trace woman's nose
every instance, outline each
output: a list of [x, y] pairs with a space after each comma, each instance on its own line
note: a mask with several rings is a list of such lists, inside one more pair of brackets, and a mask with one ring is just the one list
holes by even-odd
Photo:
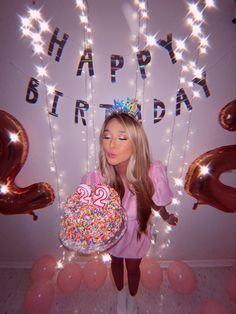
[[115, 139], [111, 139], [110, 142], [110, 147], [112, 148], [116, 146], [116, 140]]

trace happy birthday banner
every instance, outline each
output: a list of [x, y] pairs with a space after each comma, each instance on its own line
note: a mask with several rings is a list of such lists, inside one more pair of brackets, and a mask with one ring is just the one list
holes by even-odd
[[[60, 29], [56, 27], [51, 37], [48, 47], [48, 55], [55, 58], [55, 61], [60, 62], [63, 51], [69, 38], [68, 34], [64, 33], [60, 36]], [[80, 58], [76, 74], [76, 76], [82, 76], [83, 70], [86, 66], [90, 77], [95, 75], [93, 60], [93, 52], [91, 48], [85, 48], [81, 57]], [[116, 54], [112, 54], [110, 57], [110, 71], [111, 75], [110, 77], [111, 83], [116, 83], [118, 74], [122, 69], [124, 65], [124, 56]], [[141, 50], [136, 53], [137, 63], [142, 80], [146, 80], [147, 76], [145, 67], [151, 62], [151, 54], [149, 50]], [[33, 104], [37, 103], [39, 96], [38, 88], [40, 84], [39, 80], [33, 77], [29, 79], [26, 95], [26, 102]], [[85, 114], [90, 108], [89, 104], [86, 100], [78, 99], [75, 104], [75, 111], [74, 122], [79, 124], [79, 114], [83, 125], [86, 126], [86, 116]], [[184, 89], [185, 88], [179, 88], [176, 93], [176, 106], [175, 115], [178, 116], [181, 112], [181, 104], [185, 105], [188, 111], [193, 110], [188, 96]], [[168, 34], [166, 39], [157, 39], [155, 43], [165, 49], [168, 54], [171, 63], [175, 64], [177, 61], [176, 55], [173, 49], [172, 42], [173, 44], [172, 33]], [[157, 99], [153, 99], [153, 122], [156, 123], [161, 121], [165, 115], [165, 104], [161, 101]], [[207, 84], [206, 73], [204, 70], [201, 77], [193, 77], [192, 82], [202, 88], [205, 97], [210, 97], [210, 92]], [[57, 109], [60, 99], [64, 95], [62, 91], [55, 90], [53, 91], [54, 97], [50, 107], [49, 114], [58, 117]], [[99, 107], [107, 110], [114, 105], [111, 104], [99, 104]], [[141, 110], [140, 108], [139, 118], [141, 121]]]

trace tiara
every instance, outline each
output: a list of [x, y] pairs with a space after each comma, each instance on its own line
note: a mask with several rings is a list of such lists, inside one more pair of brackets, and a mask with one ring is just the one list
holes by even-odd
[[128, 98], [114, 99], [113, 102], [113, 106], [110, 111], [110, 113], [115, 112], [124, 112], [129, 114], [135, 117], [138, 115], [138, 117], [140, 116], [141, 108], [141, 106], [136, 98], [126, 97]]

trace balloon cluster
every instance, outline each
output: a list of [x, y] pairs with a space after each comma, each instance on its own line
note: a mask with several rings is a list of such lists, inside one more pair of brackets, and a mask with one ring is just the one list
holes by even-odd
[[[107, 269], [104, 263], [97, 260], [89, 261], [82, 269], [79, 263], [72, 262], [65, 264], [62, 268], [57, 271], [57, 263], [54, 257], [50, 256], [43, 256], [34, 262], [31, 272], [31, 286], [26, 291], [24, 301], [24, 306], [28, 314], [45, 314], [49, 312], [53, 303], [56, 290], [65, 295], [70, 295], [80, 287], [82, 280], [88, 288], [95, 289], [102, 287], [105, 282], [107, 275]], [[56, 288], [53, 282], [53, 278], [56, 274]]]
[[[33, 265], [31, 272], [31, 284], [26, 291], [24, 301], [24, 306], [28, 314], [35, 314], [48, 313], [52, 306], [56, 292], [62, 295], [70, 295], [80, 288], [82, 282], [87, 287], [91, 289], [100, 289], [104, 284], [108, 274], [107, 266], [99, 259], [89, 261], [82, 266], [77, 262], [68, 262], [63, 265], [57, 262], [54, 257], [45, 255], [39, 258]], [[196, 276], [194, 272], [186, 262], [179, 260], [175, 260], [170, 263], [167, 269], [167, 277], [170, 288], [179, 294], [188, 295], [196, 291], [197, 283]], [[141, 282], [144, 288], [149, 289], [160, 289], [163, 282], [163, 271], [158, 261], [151, 258], [144, 258], [141, 263]], [[227, 307], [216, 300], [212, 299], [207, 299], [199, 307], [199, 314], [211, 314], [216, 313], [229, 314]], [[226, 284], [225, 289], [230, 300], [236, 304], [236, 262], [232, 268], [232, 276]], [[127, 273], [124, 273], [124, 281], [127, 285]], [[110, 278], [114, 285], [113, 277], [110, 269]]]
[[49, 206], [55, 200], [54, 191], [48, 183], [42, 182], [33, 184], [23, 188], [18, 187], [15, 183], [15, 178], [23, 166], [26, 160], [28, 152], [28, 140], [27, 135], [22, 125], [10, 114], [4, 111], [0, 110], [0, 213], [5, 215], [20, 214], [25, 214], [27, 213], [33, 215], [34, 221], [38, 217], [34, 214], [33, 210]]
[[[195, 210], [199, 204], [208, 204], [222, 211], [229, 213], [236, 212], [236, 188], [224, 184], [219, 180], [222, 173], [236, 169], [236, 145], [229, 145], [216, 148], [201, 155], [190, 164], [185, 179], [185, 189], [189, 194], [197, 199], [197, 203], [193, 207]], [[236, 99], [228, 104], [220, 111], [219, 118], [220, 125], [228, 131], [236, 131]]]

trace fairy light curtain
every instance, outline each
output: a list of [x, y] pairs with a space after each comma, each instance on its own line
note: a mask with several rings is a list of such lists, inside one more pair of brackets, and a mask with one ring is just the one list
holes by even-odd
[[[207, 82], [207, 69], [200, 58], [209, 52], [208, 34], [205, 29], [206, 17], [208, 10], [215, 7], [214, 0], [197, 1], [194, 3], [186, 2], [187, 13], [185, 19], [189, 34], [185, 39], [176, 38], [174, 33], [167, 33], [165, 38], [158, 37], [158, 28], [154, 34], [150, 34], [148, 30], [149, 16], [148, 0], [134, 0], [133, 5], [134, 19], [138, 26], [138, 31], [130, 44], [130, 55], [120, 55], [115, 52], [110, 56], [110, 77], [105, 78], [116, 85], [119, 73], [124, 66], [125, 59], [130, 59], [136, 63], [136, 70], [133, 81], [133, 96], [143, 104], [142, 113], [142, 120], [145, 127], [145, 119], [144, 108], [149, 101], [153, 103], [151, 114], [154, 124], [160, 122], [166, 114], [166, 107], [165, 102], [169, 101], [175, 104], [175, 109], [172, 113], [172, 124], [167, 133], [169, 146], [166, 159], [166, 163], [177, 188], [177, 195], [173, 200], [174, 211], [176, 211], [183, 193], [183, 176], [187, 168], [186, 158], [187, 152], [190, 146], [191, 126], [192, 115], [194, 111], [194, 103], [198, 97], [210, 97], [210, 91]], [[76, 75], [81, 77], [84, 81], [84, 99], [73, 99], [70, 95], [66, 95], [63, 91], [57, 90], [56, 85], [47, 84], [48, 72], [50, 68], [50, 62], [47, 66], [44, 61], [45, 54], [49, 56], [59, 63], [68, 42], [73, 39], [58, 26], [52, 25], [42, 17], [46, 7], [38, 9], [35, 1], [25, 17], [20, 17], [22, 36], [29, 40], [32, 48], [32, 54], [38, 56], [38, 64], [35, 63], [36, 75], [29, 78], [26, 94], [26, 101], [32, 104], [37, 103], [39, 95], [38, 87], [42, 85], [47, 90], [46, 102], [46, 116], [50, 133], [51, 158], [50, 163], [50, 169], [55, 173], [56, 191], [59, 207], [62, 205], [65, 195], [63, 188], [63, 169], [58, 169], [56, 155], [57, 132], [55, 120], [59, 117], [58, 106], [62, 97], [72, 98], [75, 104], [74, 123], [82, 123], [84, 128], [81, 135], [87, 146], [85, 166], [87, 171], [97, 166], [97, 151], [96, 140], [98, 132], [95, 121], [97, 109], [103, 110], [103, 106], [95, 103], [94, 95], [96, 75], [96, 70], [93, 63], [94, 58], [100, 53], [106, 54], [106, 50], [98, 53], [94, 44], [92, 26], [89, 13], [89, 1], [81, 0], [75, 0], [75, 7], [79, 14], [78, 25], [83, 31], [83, 42], [81, 43], [79, 59]], [[152, 51], [157, 48], [165, 50], [171, 63], [179, 65], [178, 84], [174, 95], [169, 95], [162, 99], [149, 99], [145, 87], [150, 83], [151, 77], [150, 67], [152, 58]], [[181, 157], [178, 161], [179, 169], [178, 173], [174, 174], [171, 168], [172, 160], [175, 154], [175, 133], [177, 126], [177, 118], [184, 109], [188, 111], [184, 142]], [[196, 60], [192, 60], [187, 52], [190, 45], [194, 45], [197, 52]], [[50, 31], [50, 43], [44, 41], [43, 36]], [[170, 232], [171, 227], [167, 226], [165, 233]], [[168, 241], [165, 245], [169, 246]]]

